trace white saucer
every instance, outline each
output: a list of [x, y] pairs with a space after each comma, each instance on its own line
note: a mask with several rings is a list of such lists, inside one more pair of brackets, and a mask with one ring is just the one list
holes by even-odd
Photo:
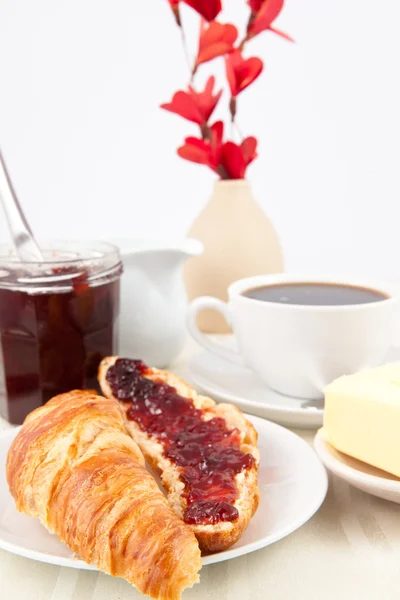
[[[311, 447], [297, 435], [273, 423], [254, 417], [248, 417], [259, 433], [258, 441], [261, 463], [259, 474], [260, 505], [248, 528], [238, 542], [229, 550], [203, 558], [203, 566], [237, 557], [262, 548], [275, 542], [290, 534], [310, 519], [320, 506], [325, 497], [327, 489], [327, 478], [326, 471]], [[52, 535], [35, 519], [17, 512], [14, 502], [9, 492], [5, 474], [5, 465], [8, 449], [18, 430], [14, 429], [0, 432], [0, 548], [25, 557], [48, 563], [81, 569], [96, 570], [75, 556], [70, 549]]]
[[[322, 425], [323, 417], [323, 401], [310, 401], [282, 395], [267, 387], [264, 382], [248, 369], [234, 364], [205, 351], [204, 351], [190, 359], [188, 375], [191, 383], [202, 392], [218, 400], [230, 402], [236, 405], [243, 411], [275, 422], [288, 427], [307, 428], [318, 428]], [[232, 345], [233, 339], [224, 341], [226, 345]]]
[[355, 487], [369, 494], [400, 504], [400, 479], [388, 473], [375, 468], [367, 464], [346, 455], [336, 450], [325, 440], [321, 431], [316, 434], [314, 442], [315, 449], [319, 457], [326, 467], [333, 473]]
[[[323, 400], [306, 400], [282, 395], [266, 386], [264, 382], [250, 370], [225, 360], [204, 350], [190, 359], [188, 374], [190, 381], [197, 389], [219, 401], [231, 402], [236, 405], [243, 411], [275, 422], [287, 427], [316, 429], [322, 426], [323, 420]], [[235, 348], [235, 338], [231, 335], [225, 336], [215, 336], [219, 343], [229, 348]], [[400, 348], [391, 348], [384, 362], [392, 362], [400, 359]]]

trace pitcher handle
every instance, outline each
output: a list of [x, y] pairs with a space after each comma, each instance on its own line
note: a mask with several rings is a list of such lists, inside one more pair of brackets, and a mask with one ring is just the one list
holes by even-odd
[[212, 340], [199, 330], [197, 323], [197, 316], [202, 310], [207, 309], [215, 310], [221, 313], [230, 326], [231, 322], [230, 310], [228, 304], [216, 298], [204, 296], [196, 299], [189, 306], [187, 318], [187, 325], [189, 332], [198, 344], [213, 354], [234, 363], [244, 367], [244, 363], [240, 355], [237, 351], [226, 348]]

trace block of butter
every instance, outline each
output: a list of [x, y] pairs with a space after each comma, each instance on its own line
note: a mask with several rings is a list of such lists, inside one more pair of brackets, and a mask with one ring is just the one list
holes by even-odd
[[322, 433], [327, 442], [336, 449], [366, 463], [400, 477], [400, 363], [393, 363], [370, 370], [338, 378], [325, 388], [325, 402], [324, 421]]

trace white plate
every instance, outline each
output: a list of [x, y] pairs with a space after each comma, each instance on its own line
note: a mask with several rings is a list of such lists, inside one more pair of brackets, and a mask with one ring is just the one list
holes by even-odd
[[[299, 437], [287, 430], [277, 425], [255, 417], [248, 417], [258, 430], [261, 461], [259, 484], [261, 496], [259, 508], [249, 527], [237, 544], [227, 551], [205, 557], [203, 561], [203, 566], [246, 554], [271, 544], [293, 532], [311, 518], [324, 500], [327, 489], [327, 479], [326, 472], [311, 447]], [[95, 570], [95, 568], [74, 557], [71, 551], [54, 536], [48, 533], [37, 520], [18, 513], [8, 489], [4, 467], [9, 446], [16, 434], [16, 429], [0, 433], [0, 463], [2, 467], [0, 474], [0, 547], [13, 553], [40, 561], [74, 568]]]
[[333, 473], [355, 487], [369, 494], [400, 504], [400, 479], [390, 474], [380, 470], [340, 452], [335, 449], [324, 439], [321, 430], [316, 435], [314, 442], [315, 449], [322, 462]]
[[[248, 369], [224, 360], [208, 352], [204, 351], [190, 359], [188, 377], [193, 385], [202, 392], [218, 400], [230, 402], [236, 405], [243, 411], [268, 419], [285, 426], [303, 428], [318, 428], [322, 426], [323, 418], [323, 400], [310, 401], [282, 395], [267, 387], [264, 382]], [[225, 340], [225, 345], [233, 345], [233, 340]]]

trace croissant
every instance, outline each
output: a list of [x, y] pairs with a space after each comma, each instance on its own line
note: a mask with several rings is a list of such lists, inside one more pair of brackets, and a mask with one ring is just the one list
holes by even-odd
[[18, 510], [31, 516], [37, 517], [50, 532], [54, 533], [87, 563], [96, 565], [101, 571], [126, 579], [141, 592], [155, 599], [171, 600], [180, 599], [182, 590], [198, 581], [198, 572], [201, 566], [200, 550], [193, 532], [173, 512], [153, 477], [144, 469], [144, 458], [139, 448], [126, 431], [122, 412], [116, 401], [99, 397], [93, 392], [74, 391], [56, 397], [30, 414], [10, 447], [7, 459], [7, 480]]

